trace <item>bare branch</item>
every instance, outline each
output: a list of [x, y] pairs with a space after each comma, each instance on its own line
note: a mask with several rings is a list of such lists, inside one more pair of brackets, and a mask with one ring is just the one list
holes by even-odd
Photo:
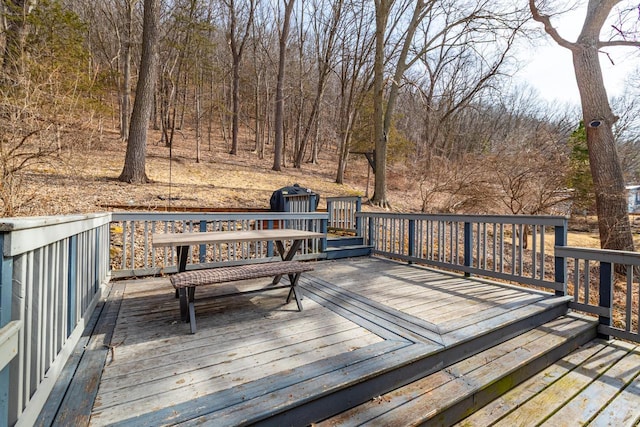
[[536, 6], [535, 4], [535, 0], [529, 0], [529, 6], [534, 20], [543, 24], [546, 33], [550, 35], [555, 42], [559, 45], [572, 51], [578, 48], [577, 47], [576, 44], [572, 43], [560, 36], [560, 35], [555, 28], [551, 23], [550, 16], [542, 14]]

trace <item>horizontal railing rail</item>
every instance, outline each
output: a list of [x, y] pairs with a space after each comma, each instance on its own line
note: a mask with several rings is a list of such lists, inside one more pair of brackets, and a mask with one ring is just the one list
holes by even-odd
[[346, 196], [344, 197], [327, 197], [327, 211], [329, 215], [328, 222], [328, 229], [331, 231], [345, 231], [355, 233], [359, 235], [361, 230], [360, 225], [360, 218], [356, 214], [361, 211], [361, 197], [354, 197]]
[[599, 316], [599, 322], [598, 333], [603, 336], [612, 336], [636, 342], [640, 342], [639, 326], [640, 322], [639, 303], [640, 297], [640, 253], [622, 251], [569, 247], [555, 247], [556, 254], [567, 260], [569, 267], [568, 293], [574, 297], [570, 306], [574, 309]]
[[554, 246], [566, 246], [567, 218], [561, 217], [515, 216], [448, 215], [373, 213], [365, 212], [357, 214], [363, 221], [362, 226], [366, 244], [373, 246], [373, 253], [410, 262], [415, 262], [464, 273], [496, 278], [551, 289], [560, 294], [564, 292], [564, 267], [553, 253]]
[[[177, 271], [177, 253], [175, 248], [153, 248], [152, 243], [152, 235], [156, 233], [193, 232], [287, 228], [307, 230], [326, 234], [327, 226], [327, 213], [300, 212], [295, 213], [140, 213], [112, 213], [111, 236], [112, 268], [114, 277], [124, 277], [152, 275]], [[264, 242], [196, 245], [191, 247], [187, 264], [187, 269], [209, 268], [222, 265], [251, 263], [275, 259], [278, 255], [275, 251], [273, 242]], [[323, 253], [326, 246], [326, 238], [304, 240], [296, 259], [318, 259], [326, 257]]]
[[10, 335], [9, 349], [15, 352], [0, 374], [0, 425], [13, 425], [19, 420], [22, 425], [33, 425], [67, 360], [78, 341], [109, 277], [109, 235], [110, 213], [57, 217], [4, 219], [0, 221], [0, 241], [4, 256], [0, 265], [0, 327]]

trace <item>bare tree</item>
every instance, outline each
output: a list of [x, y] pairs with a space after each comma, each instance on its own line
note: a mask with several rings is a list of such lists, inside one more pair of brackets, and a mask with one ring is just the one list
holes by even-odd
[[625, 37], [601, 41], [600, 34], [605, 23], [615, 6], [624, 3], [619, 0], [589, 0], [585, 20], [580, 34], [575, 42], [571, 42], [562, 37], [552, 23], [550, 16], [539, 9], [534, 0], [529, 0], [529, 6], [534, 19], [543, 24], [546, 32], [556, 43], [572, 52], [575, 75], [580, 95], [583, 119], [587, 129], [587, 143], [589, 150], [589, 160], [594, 184], [601, 248], [624, 250], [633, 250], [633, 242], [627, 208], [627, 201], [623, 175], [616, 148], [613, 127], [618, 118], [614, 115], [610, 107], [599, 60], [599, 53], [602, 48], [616, 46], [640, 46], [640, 42]]
[[231, 52], [232, 60], [232, 125], [231, 134], [232, 140], [230, 154], [235, 155], [238, 149], [239, 117], [240, 109], [240, 68], [245, 46], [249, 38], [254, 17], [256, 5], [256, 0], [236, 2], [236, 0], [222, 0], [225, 7], [226, 29], [226, 35], [229, 48]]
[[371, 87], [373, 79], [373, 57], [375, 38], [375, 10], [366, 0], [361, 2], [353, 1], [346, 2], [345, 13], [345, 18], [340, 29], [338, 76], [339, 80], [339, 108], [335, 110], [336, 121], [339, 125], [338, 161], [336, 179], [336, 183], [342, 184], [344, 180], [344, 174], [347, 166], [354, 128], [361, 117], [361, 111]]
[[320, 115], [321, 104], [327, 84], [327, 80], [335, 62], [334, 53], [336, 41], [338, 34], [337, 32], [342, 18], [344, 0], [336, 0], [329, 4], [323, 0], [314, 2], [312, 12], [315, 42], [315, 52], [317, 56], [317, 74], [316, 90], [310, 113], [301, 138], [294, 162], [294, 167], [300, 168], [313, 127], [317, 125], [318, 119]]
[[158, 55], [159, 22], [160, 18], [160, 0], [144, 0], [144, 9], [143, 40], [141, 63], [131, 121], [124, 166], [121, 174], [118, 179], [123, 182], [136, 183], [148, 183], [148, 178], [146, 174], [146, 154], [147, 134], [150, 116], [153, 105], [153, 94], [157, 77]]
[[272, 169], [275, 171], [282, 171], [284, 140], [283, 130], [284, 122], [284, 84], [286, 68], [285, 64], [287, 43], [290, 27], [290, 22], [295, 0], [283, 0], [284, 6], [284, 14], [280, 30], [279, 43], [279, 58], [275, 97], [275, 105], [274, 126], [275, 130], [274, 145], [274, 161]]
[[[511, 46], [514, 37], [523, 22], [519, 9], [511, 10], [498, 3], [485, 0], [479, 0], [469, 3], [427, 1], [407, 2], [397, 2], [390, 0], [376, 0], [376, 58], [374, 68], [374, 128], [376, 151], [376, 176], [375, 191], [372, 203], [387, 208], [386, 185], [387, 145], [394, 118], [394, 112], [406, 72], [418, 61], [422, 58], [425, 65], [424, 56], [433, 52], [440, 46], [444, 46], [445, 50], [452, 46], [458, 55], [466, 49], [475, 49], [472, 45], [464, 43], [467, 35], [473, 33], [479, 40], [479, 45], [502, 37], [509, 40], [506, 48], [498, 48], [497, 59], [478, 76], [478, 80], [465, 95], [454, 98], [459, 105], [467, 104], [478, 92], [486, 86], [486, 82], [498, 73]], [[391, 36], [395, 31], [394, 48], [388, 55], [393, 59], [390, 78], [385, 77], [385, 42], [387, 27], [391, 28]], [[388, 80], [388, 87], [385, 94], [384, 82]], [[420, 29], [420, 37], [415, 37]]]

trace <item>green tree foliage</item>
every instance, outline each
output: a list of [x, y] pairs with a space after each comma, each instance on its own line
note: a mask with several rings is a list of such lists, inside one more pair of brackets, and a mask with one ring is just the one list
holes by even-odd
[[593, 184], [589, 161], [589, 152], [587, 144], [586, 130], [583, 121], [580, 121], [578, 128], [574, 131], [569, 139], [570, 155], [570, 171], [567, 184], [569, 188], [573, 189], [574, 196], [573, 201], [574, 210], [585, 211], [589, 211], [593, 210], [595, 199]]
[[90, 54], [86, 47], [85, 36], [87, 32], [87, 26], [75, 12], [64, 8], [58, 0], [42, 0], [29, 16], [28, 21], [32, 29], [27, 40], [27, 51], [30, 79], [35, 83], [54, 83], [58, 85], [58, 89], [66, 91], [74, 91], [78, 90], [87, 91], [92, 88], [92, 75], [88, 73]]

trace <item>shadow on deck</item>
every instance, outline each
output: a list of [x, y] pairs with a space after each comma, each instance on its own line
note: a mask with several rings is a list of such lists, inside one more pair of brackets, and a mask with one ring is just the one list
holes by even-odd
[[[160, 278], [115, 282], [91, 335], [84, 338], [39, 418], [39, 425], [159, 425], [183, 423], [221, 425], [263, 424], [274, 425], [307, 425], [325, 420], [326, 425], [369, 423], [388, 425], [416, 422], [455, 423], [595, 337], [595, 321], [567, 314], [568, 299], [537, 291], [463, 277], [375, 258], [317, 262], [314, 271], [302, 277], [304, 312], [297, 312], [295, 301], [285, 305], [286, 290], [210, 300], [197, 305], [198, 332], [191, 336], [188, 325], [179, 322], [179, 307], [168, 279]], [[439, 392], [456, 402], [428, 407], [416, 397]], [[264, 280], [208, 288], [203, 294], [262, 286]]]

